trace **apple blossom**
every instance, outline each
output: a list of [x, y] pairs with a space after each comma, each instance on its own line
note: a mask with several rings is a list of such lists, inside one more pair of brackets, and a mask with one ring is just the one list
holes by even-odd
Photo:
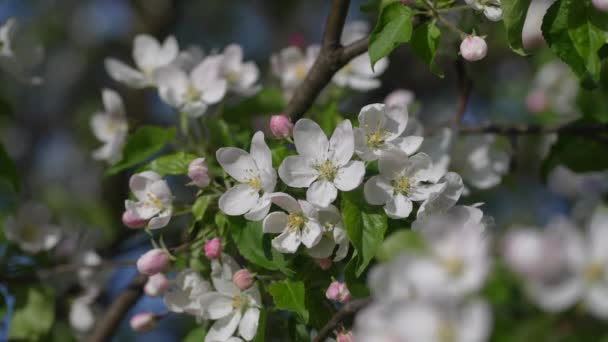
[[532, 1], [528, 9], [522, 32], [522, 38], [523, 46], [528, 50], [538, 48], [544, 43], [544, 39], [541, 28], [543, 19], [548, 9], [552, 4], [553, 0], [538, 0], [536, 1]]
[[608, 0], [592, 0], [592, 3], [596, 9], [597, 9], [604, 12], [608, 12]]
[[260, 89], [260, 86], [255, 85], [259, 78], [260, 72], [256, 64], [251, 61], [247, 62], [243, 62], [243, 52], [241, 47], [236, 44], [232, 44], [225, 47], [222, 54], [221, 62], [219, 65], [219, 73], [227, 82], [228, 90], [232, 91], [240, 95], [248, 96], [252, 95]]
[[351, 294], [345, 282], [333, 281], [329, 286], [326, 291], [325, 295], [327, 299], [341, 303], [347, 303], [351, 298]]
[[[388, 58], [383, 58], [376, 62], [372, 70], [369, 54], [365, 53], [353, 59], [335, 74], [332, 80], [338, 87], [348, 87], [356, 90], [365, 91], [377, 88], [382, 84], [377, 78], [385, 71], [388, 66]], [[341, 41], [342, 45], [348, 45], [360, 39], [367, 37], [369, 30], [369, 26], [367, 22], [361, 21], [355, 21], [345, 25]]]
[[129, 228], [135, 229], [144, 228], [146, 225], [148, 221], [137, 216], [132, 212], [128, 210], [123, 211], [122, 219], [122, 223]]
[[384, 104], [388, 106], [395, 107], [403, 107], [407, 108], [414, 103], [415, 96], [413, 92], [409, 90], [405, 89], [396, 89], [387, 95], [384, 100]]
[[172, 203], [173, 197], [170, 189], [166, 182], [155, 171], [145, 171], [134, 175], [130, 177], [129, 185], [132, 192], [139, 201], [126, 200], [125, 205], [126, 209], [133, 217], [148, 221], [147, 228], [152, 229], [158, 229], [164, 227], [169, 223], [172, 213]]
[[226, 147], [218, 149], [216, 153], [217, 160], [224, 170], [239, 183], [222, 195], [219, 200], [219, 208], [227, 215], [236, 216], [245, 214], [246, 219], [254, 221], [262, 220], [267, 214], [271, 205], [271, 197], [276, 185], [276, 172], [272, 166], [272, 157], [271, 152], [264, 140], [264, 133], [256, 132], [252, 139], [250, 153], [238, 148]]
[[139, 258], [136, 263], [138, 271], [143, 274], [151, 276], [161, 272], [165, 271], [169, 265], [170, 260], [168, 252], [163, 249], [156, 248], [148, 251]]
[[13, 45], [13, 41], [17, 23], [15, 18], [9, 18], [0, 28], [0, 56], [7, 57], [14, 57]]
[[466, 136], [457, 140], [453, 147], [451, 163], [450, 167], [457, 172], [472, 186], [479, 189], [487, 189], [500, 184], [503, 176], [508, 172], [510, 163], [510, 155], [505, 147], [501, 146], [495, 135], [487, 134], [486, 135]]
[[93, 308], [93, 304], [99, 293], [98, 291], [88, 291], [83, 294], [75, 298], [71, 304], [68, 317], [70, 325], [73, 329], [80, 333], [87, 333], [94, 327], [96, 319], [95, 318], [95, 314]]
[[365, 172], [363, 161], [351, 161], [354, 150], [354, 140], [352, 126], [349, 120], [342, 121], [337, 127], [329, 140], [318, 124], [308, 119], [302, 119], [295, 123], [293, 134], [296, 149], [300, 155], [285, 157], [279, 168], [279, 174], [284, 183], [291, 187], [302, 188], [308, 188], [306, 195], [308, 202], [322, 207], [326, 207], [337, 199], [337, 190], [350, 191], [361, 185]]
[[173, 65], [164, 66], [155, 71], [154, 76], [158, 84], [159, 95], [167, 104], [191, 117], [199, 117], [207, 111], [208, 107], [221, 101], [224, 97], [227, 91], [228, 83], [220, 73], [220, 68], [223, 62], [223, 57], [220, 55], [213, 55], [205, 58], [188, 74], [184, 71]]
[[575, 120], [581, 116], [580, 110], [577, 108], [576, 101], [580, 86], [578, 79], [571, 69], [564, 63], [560, 61], [553, 61], [543, 65], [538, 72], [532, 81], [532, 85], [528, 94], [534, 93], [536, 98], [544, 97], [544, 110], [549, 110], [558, 114], [560, 123], [566, 123]]
[[338, 247], [333, 260], [337, 262], [345, 258], [349, 249], [349, 240], [345, 229], [341, 219], [341, 214], [335, 206], [330, 205], [325, 208], [317, 208], [317, 214], [318, 220], [321, 226], [322, 234], [321, 240], [313, 247], [308, 249], [307, 253], [316, 259], [321, 268], [325, 270], [330, 268], [332, 263], [330, 259], [326, 259], [332, 255], [337, 244]]
[[502, 13], [501, 0], [464, 0], [469, 6], [478, 11], [483, 11], [486, 18], [492, 21], [500, 21], [502, 18]]
[[164, 274], [158, 273], [149, 277], [144, 287], [144, 291], [146, 295], [154, 297], [162, 295], [169, 289], [170, 285], [169, 281]]
[[249, 288], [250, 288], [254, 281], [253, 275], [246, 269], [241, 269], [234, 273], [232, 280], [235, 286], [241, 290], [245, 290]]
[[198, 300], [205, 294], [212, 290], [211, 284], [200, 276], [198, 272], [190, 269], [186, 269], [178, 274], [175, 280], [171, 282], [171, 287], [164, 295], [163, 301], [168, 310], [178, 313], [187, 313], [195, 316], [199, 319], [203, 319], [203, 309]]
[[269, 126], [271, 131], [275, 138], [282, 139], [286, 139], [290, 137], [293, 126], [289, 118], [285, 115], [274, 115], [270, 117], [270, 122]]
[[192, 180], [192, 184], [193, 184], [200, 188], [203, 188], [208, 186], [211, 180], [209, 174], [207, 163], [205, 162], [205, 158], [196, 158], [189, 163], [188, 170], [188, 177]]
[[337, 334], [337, 337], [336, 342], [354, 342], [354, 338], [352, 332], [350, 331], [342, 331]]
[[384, 154], [379, 161], [379, 168], [380, 174], [371, 178], [365, 183], [364, 190], [365, 199], [372, 205], [384, 205], [384, 210], [387, 215], [392, 218], [405, 218], [409, 216], [412, 210], [412, 201], [423, 201], [429, 198], [433, 193], [441, 191], [445, 187], [446, 183], [430, 183], [430, 171], [432, 166], [432, 162], [429, 156], [423, 153], [420, 153], [408, 158], [405, 153], [392, 151]]
[[49, 250], [56, 246], [62, 235], [62, 231], [60, 227], [50, 224], [51, 214], [49, 210], [41, 204], [30, 202], [22, 205], [18, 210], [16, 216], [9, 216], [4, 223], [4, 234], [7, 240], [18, 244], [23, 251], [34, 254], [43, 251]]
[[218, 267], [218, 260], [213, 260], [212, 270], [212, 281], [216, 290], [202, 295], [198, 300], [199, 304], [203, 310], [203, 317], [207, 319], [211, 319], [215, 321], [208, 331], [204, 342], [224, 341], [230, 338], [238, 330], [239, 336], [248, 341], [252, 340], [256, 334], [259, 322], [261, 304], [262, 306], [261, 296], [257, 286], [252, 286], [244, 290], [240, 290], [233, 282], [233, 273], [236, 273], [238, 265], [228, 255], [222, 255], [222, 261], [228, 261]]
[[538, 280], [549, 279], [559, 274], [561, 266], [561, 249], [563, 242], [560, 236], [553, 230], [549, 229], [545, 231], [532, 228], [518, 228], [509, 231], [504, 238], [502, 247], [504, 259], [508, 266], [517, 273], [521, 275], [526, 279]]
[[272, 246], [279, 251], [283, 253], [295, 253], [300, 245], [304, 244], [307, 248], [311, 248], [318, 244], [322, 236], [322, 229], [318, 219], [318, 212], [314, 206], [308, 202], [301, 200], [297, 201], [289, 195], [284, 193], [275, 193], [272, 199], [273, 203], [284, 209], [287, 213], [280, 211], [271, 213], [263, 220], [263, 229], [264, 233], [274, 233], [281, 234], [272, 239]]
[[148, 312], [140, 312], [131, 317], [129, 323], [132, 329], [137, 332], [146, 332], [153, 329], [156, 325], [156, 318], [154, 313]]
[[204, 249], [205, 255], [208, 259], [212, 260], [217, 259], [220, 255], [222, 250], [222, 246], [221, 241], [219, 238], [212, 238], [214, 239], [207, 240], [204, 245]]
[[283, 92], [286, 98], [291, 98], [295, 90], [305, 78], [308, 72], [314, 63], [319, 53], [320, 49], [319, 45], [314, 45], [307, 47], [305, 53], [299, 47], [291, 46], [284, 49], [277, 54], [273, 54], [271, 57], [271, 65], [273, 74], [280, 79]]
[[478, 61], [486, 57], [488, 48], [484, 38], [477, 36], [470, 35], [464, 38], [460, 46], [460, 53], [465, 60], [470, 61]]
[[442, 213], [447, 211], [455, 205], [464, 191], [464, 185], [461, 176], [453, 172], [449, 172], [439, 179], [439, 183], [445, 183], [446, 185], [441, 191], [433, 193], [420, 206], [417, 212], [417, 221], [433, 214]]
[[419, 136], [401, 136], [406, 128], [408, 121], [408, 115], [407, 108], [402, 106], [387, 106], [383, 104], [371, 104], [362, 108], [359, 114], [359, 127], [353, 129], [355, 145], [355, 151], [360, 158], [366, 161], [372, 161], [377, 159], [385, 152], [395, 149], [400, 150], [410, 155], [416, 152], [422, 143], [423, 138]]
[[105, 144], [93, 153], [94, 159], [105, 160], [111, 164], [120, 160], [122, 156], [122, 149], [126, 141], [128, 129], [128, 124], [126, 119], [124, 106], [120, 95], [114, 91], [109, 89], [102, 89], [102, 98], [104, 106], [104, 111], [95, 113], [92, 117], [90, 122], [92, 130], [96, 138]]
[[154, 74], [160, 68], [168, 65], [175, 60], [179, 52], [178, 44], [174, 36], [168, 36], [162, 44], [153, 37], [145, 34], [140, 34], [134, 38], [133, 57], [137, 70], [131, 67], [122, 62], [112, 58], [105, 59], [105, 66], [107, 71], [114, 80], [135, 88], [142, 88], [156, 85]]

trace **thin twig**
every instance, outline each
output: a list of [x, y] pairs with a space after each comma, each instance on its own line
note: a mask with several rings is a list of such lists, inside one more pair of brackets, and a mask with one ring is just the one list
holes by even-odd
[[456, 66], [456, 70], [458, 86], [458, 94], [456, 108], [456, 112], [453, 118], [453, 124], [458, 125], [462, 120], [466, 111], [467, 105], [469, 101], [472, 90], [473, 84], [472, 80], [467, 76], [464, 60], [460, 57], [458, 57], [455, 64]]
[[345, 304], [340, 310], [335, 313], [332, 317], [321, 329], [317, 335], [313, 338], [312, 342], [319, 342], [323, 341], [331, 334], [341, 321], [352, 315], [366, 306], [371, 302], [371, 298], [365, 298], [363, 299], [358, 299], [352, 300]]

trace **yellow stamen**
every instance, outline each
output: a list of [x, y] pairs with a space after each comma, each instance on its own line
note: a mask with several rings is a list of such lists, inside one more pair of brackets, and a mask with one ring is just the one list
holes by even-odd
[[160, 208], [163, 206], [161, 201], [153, 194], [149, 192], [145, 195], [147, 195], [148, 201], [152, 203], [155, 207]]
[[246, 184], [257, 191], [260, 191], [261, 189], [261, 181], [258, 175], [247, 180]]
[[289, 232], [298, 232], [306, 222], [306, 218], [304, 217], [302, 213], [291, 213], [288, 215], [287, 224], [287, 228]]
[[401, 194], [406, 195], [410, 192], [411, 188], [411, 181], [408, 177], [402, 176], [394, 180], [393, 180], [392, 184], [395, 192]]
[[301, 62], [294, 66], [294, 72], [296, 79], [301, 80], [302, 80], [305, 78], [307, 71], [307, 70], [306, 66], [304, 62]]
[[583, 273], [586, 280], [590, 282], [596, 282], [602, 279], [604, 275], [604, 270], [602, 265], [598, 263], [589, 263], [584, 269]]
[[320, 174], [321, 177], [329, 181], [333, 181], [334, 180], [338, 170], [339, 169], [330, 162], [332, 161], [327, 160], [322, 163], [315, 166], [314, 167]]
[[186, 91], [185, 97], [187, 102], [194, 102], [200, 99], [201, 95], [201, 92], [193, 86], [194, 85], [189, 84]]
[[249, 302], [249, 299], [245, 296], [241, 295], [237, 295], [233, 297], [232, 302], [232, 306], [234, 310], [240, 310], [248, 306]]
[[464, 268], [464, 264], [462, 260], [458, 258], [451, 258], [443, 260], [442, 259], [442, 264], [449, 274], [453, 276], [457, 276], [461, 274], [463, 272]]

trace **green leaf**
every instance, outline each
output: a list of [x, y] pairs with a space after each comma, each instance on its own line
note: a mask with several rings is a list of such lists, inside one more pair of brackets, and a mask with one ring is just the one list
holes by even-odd
[[250, 262], [256, 265], [269, 270], [278, 270], [286, 274], [293, 274], [293, 272], [287, 268], [287, 262], [282, 254], [271, 247], [269, 234], [263, 234], [261, 222], [248, 221], [240, 217], [228, 217], [230, 233], [238, 248], [239, 253]]
[[10, 339], [21, 339], [31, 341], [37, 340], [48, 333], [53, 325], [55, 314], [55, 306], [53, 290], [51, 288], [40, 285], [35, 285], [30, 287], [15, 287], [16, 304], [16, 308], [12, 317], [9, 335]]
[[184, 151], [162, 156], [154, 160], [141, 168], [142, 171], [147, 170], [154, 171], [163, 176], [168, 175], [176, 175], [187, 174], [189, 165], [191, 161], [197, 158], [197, 156], [193, 154], [185, 153]]
[[391, 260], [403, 252], [408, 250], [411, 251], [423, 251], [425, 248], [425, 243], [421, 236], [417, 232], [410, 230], [399, 230], [385, 239], [376, 256], [379, 261], [386, 262]]
[[186, 335], [182, 341], [183, 342], [199, 342], [204, 341], [205, 337], [207, 333], [206, 329], [202, 326], [200, 326], [192, 330]]
[[278, 113], [284, 110], [286, 104], [281, 90], [277, 88], [266, 88], [262, 89], [252, 97], [248, 98], [233, 106], [225, 109], [222, 116], [229, 122], [244, 123], [249, 124], [251, 121], [244, 120], [247, 118], [251, 119], [255, 115], [269, 115]]
[[510, 46], [513, 51], [521, 55], [526, 55], [523, 47], [522, 36], [523, 28], [528, 10], [530, 6], [531, 0], [504, 0], [502, 3], [503, 17], [503, 21], [506, 29], [508, 41]]
[[214, 196], [212, 195], [204, 195], [197, 198], [192, 207], [192, 214], [194, 218], [195, 221], [199, 221], [202, 220], [205, 214], [210, 203]]
[[[264, 309], [261, 309], [258, 324], [258, 328], [255, 336], [252, 342], [262, 342], [266, 341], [266, 328], [268, 315], [268, 311]], [[201, 341], [203, 340], [198, 340]]]
[[140, 128], [135, 132], [129, 136], [126, 144], [123, 150], [123, 157], [119, 162], [111, 167], [105, 172], [105, 176], [111, 176], [121, 171], [136, 165], [146, 160], [154, 154], [159, 152], [169, 142], [174, 139], [176, 132], [175, 128], [165, 128], [150, 126], [145, 126]]
[[607, 144], [608, 134], [604, 134], [596, 137], [560, 135], [557, 142], [553, 145], [548, 155], [543, 164], [542, 170], [544, 177], [555, 167], [559, 165], [563, 165], [575, 172], [587, 172], [600, 171], [608, 169], [608, 158], [605, 157], [608, 150], [608, 142]]
[[413, 32], [411, 44], [412, 44], [413, 52], [428, 65], [433, 73], [439, 77], [443, 78], [444, 76], [435, 63], [435, 57], [439, 44], [441, 33], [440, 29], [436, 26], [434, 22], [425, 22], [417, 27]]
[[1, 143], [0, 146], [0, 181], [6, 181], [12, 186], [14, 191], [19, 191], [20, 185], [16, 167], [13, 161], [7, 153]]
[[361, 190], [343, 193], [341, 204], [342, 210], [342, 219], [348, 235], [358, 255], [358, 260], [355, 274], [358, 278], [364, 272], [369, 263], [375, 255], [383, 240], [388, 225], [387, 221], [387, 217], [380, 207], [372, 207], [365, 203], [363, 194]]
[[602, 123], [608, 123], [608, 91], [581, 89], [577, 97], [577, 104], [582, 112], [584, 117], [588, 119]]
[[276, 309], [287, 310], [295, 313], [303, 323], [308, 323], [309, 315], [305, 305], [305, 290], [304, 283], [299, 281], [283, 280], [284, 281], [276, 282], [268, 287], [268, 291], [272, 295]]
[[574, 47], [583, 60], [587, 70], [595, 82], [599, 81], [599, 76], [601, 68], [601, 64], [598, 52], [606, 41], [606, 34], [594, 25], [590, 20], [590, 14], [593, 10], [590, 4], [579, 0], [575, 5], [571, 5], [571, 11], [569, 15], [569, 28], [568, 33], [574, 44]]
[[398, 2], [395, 2], [383, 8], [381, 12], [377, 23], [373, 31], [370, 36], [369, 45], [369, 53], [372, 69], [376, 62], [385, 57], [396, 48], [399, 44], [408, 42], [411, 38], [413, 26], [412, 25], [412, 18], [413, 14], [412, 9]]

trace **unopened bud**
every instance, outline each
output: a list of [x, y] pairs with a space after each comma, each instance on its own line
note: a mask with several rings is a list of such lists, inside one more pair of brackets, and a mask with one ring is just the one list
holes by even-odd
[[123, 213], [122, 217], [122, 221], [124, 225], [130, 228], [135, 229], [142, 228], [146, 226], [147, 222], [148, 221], [137, 216], [129, 210], [127, 210]]
[[354, 340], [352, 333], [353, 332], [348, 331], [344, 331], [337, 334], [337, 342], [353, 342]]
[[464, 59], [468, 61], [478, 61], [484, 58], [487, 54], [488, 47], [484, 39], [480, 37], [476, 36], [467, 36], [462, 42], [460, 46], [460, 52]]
[[169, 263], [169, 255], [165, 250], [161, 249], [152, 249], [144, 254], [138, 259], [136, 263], [138, 271], [143, 274], [151, 276], [164, 271], [168, 267]]
[[336, 301], [341, 303], [345, 303], [351, 299], [351, 294], [346, 284], [342, 282], [333, 281], [329, 286], [326, 292], [326, 298], [330, 300]]
[[170, 285], [169, 281], [163, 273], [157, 273], [157, 274], [150, 276], [147, 281], [144, 287], [144, 292], [149, 296], [154, 297], [162, 295], [168, 289]]
[[592, 0], [593, 5], [599, 10], [604, 12], [608, 12], [608, 0]]
[[156, 319], [154, 314], [149, 312], [142, 312], [134, 315], [130, 320], [130, 325], [133, 330], [137, 332], [145, 332], [150, 330], [154, 328], [156, 324]]
[[293, 125], [290, 120], [286, 115], [273, 115], [270, 120], [270, 129], [272, 133], [276, 138], [281, 139], [285, 139], [291, 137], [291, 132]]
[[220, 256], [222, 249], [222, 247], [220, 239], [216, 238], [215, 238], [205, 242], [204, 247], [205, 255], [208, 259], [212, 260], [216, 259]]
[[332, 260], [328, 258], [324, 258], [320, 259], [316, 259], [314, 260], [317, 265], [323, 270], [327, 270], [331, 268], [332, 264]]
[[238, 271], [233, 275], [233, 281], [234, 285], [238, 287], [240, 290], [244, 290], [250, 288], [253, 283], [253, 277], [251, 273], [246, 269], [242, 269]]
[[188, 170], [188, 175], [192, 182], [194, 184], [200, 188], [203, 188], [209, 185], [210, 179], [207, 165], [204, 158], [198, 158], [189, 163]]

